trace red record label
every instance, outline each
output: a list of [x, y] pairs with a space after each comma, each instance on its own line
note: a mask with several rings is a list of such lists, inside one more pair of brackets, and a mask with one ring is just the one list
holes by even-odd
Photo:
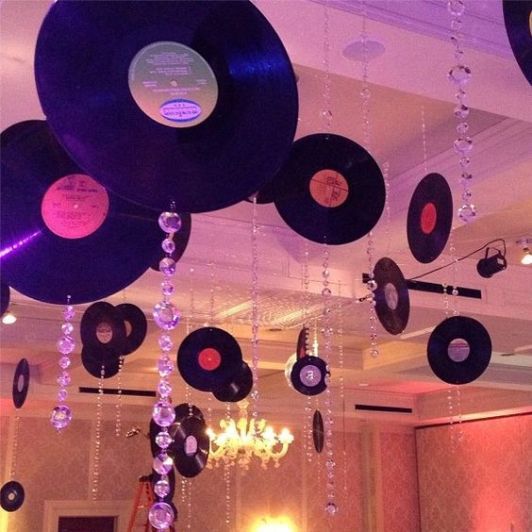
[[221, 355], [216, 349], [212, 348], [206, 348], [201, 350], [198, 356], [198, 362], [201, 368], [207, 371], [212, 371], [216, 369], [220, 366], [221, 362]]
[[42, 198], [41, 209], [41, 215], [47, 227], [55, 234], [60, 237], [70, 239], [78, 239], [86, 237], [98, 230], [105, 220], [109, 209], [109, 197], [106, 189], [89, 176], [81, 174], [70, 174], [58, 180], [50, 186]]
[[430, 202], [425, 204], [421, 212], [420, 219], [420, 228], [424, 234], [429, 234], [433, 232], [436, 226], [437, 220], [437, 210], [435, 204]]
[[328, 208], [334, 208], [343, 204], [347, 198], [349, 190], [349, 186], [347, 180], [337, 171], [329, 169], [324, 169], [315, 173], [311, 179], [309, 187], [312, 198], [319, 204]]

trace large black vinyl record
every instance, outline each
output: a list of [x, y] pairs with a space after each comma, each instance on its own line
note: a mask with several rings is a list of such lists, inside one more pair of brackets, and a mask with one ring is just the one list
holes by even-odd
[[126, 327], [126, 335], [123, 352], [121, 354], [125, 356], [134, 352], [142, 345], [146, 336], [148, 326], [146, 317], [143, 311], [138, 306], [128, 303], [124, 303], [116, 306], [115, 308], [121, 317]]
[[23, 505], [25, 498], [25, 492], [22, 484], [13, 480], [5, 483], [0, 490], [0, 505], [5, 511], [10, 512], [16, 511]]
[[518, 65], [528, 81], [532, 86], [532, 0], [503, 0], [503, 5], [504, 19], [508, 38]]
[[278, 188], [285, 188], [278, 193], [275, 205], [281, 217], [292, 229], [302, 236], [315, 242], [331, 244], [344, 244], [357, 240], [369, 232], [377, 223], [382, 213], [385, 202], [385, 187], [383, 175], [374, 159], [364, 148], [347, 138], [331, 134], [313, 134], [297, 140], [293, 145], [288, 158], [275, 179]]
[[15, 408], [20, 409], [26, 400], [29, 388], [30, 376], [30, 369], [28, 361], [23, 357], [18, 363], [15, 370], [12, 387], [12, 397]]
[[161, 232], [157, 222], [158, 212], [129, 203], [111, 193], [82, 171], [69, 157], [55, 139], [45, 121], [29, 121], [8, 129], [5, 144], [3, 133], [1, 139], [1, 207], [0, 234], [2, 246], [2, 280], [18, 291], [31, 298], [48, 303], [65, 304], [69, 295], [72, 304], [89, 302], [109, 296], [128, 286], [145, 272], [160, 250]]
[[89, 305], [83, 314], [80, 324], [80, 336], [84, 347], [113, 352], [123, 354], [126, 348], [126, 328], [122, 313], [117, 310], [112, 304], [102, 301]]
[[402, 333], [406, 328], [409, 318], [410, 306], [408, 289], [406, 281], [398, 265], [391, 258], [383, 257], [375, 264], [374, 273], [377, 287], [374, 293], [376, 314], [380, 322], [389, 333], [395, 335]]
[[445, 247], [451, 231], [453, 212], [453, 203], [451, 190], [445, 178], [438, 173], [431, 173], [424, 177], [417, 186], [413, 194], [409, 205], [407, 219], [407, 234], [409, 247], [414, 257], [421, 263], [429, 263], [435, 260], [441, 253]]
[[42, 107], [55, 133], [78, 164], [115, 193], [140, 204], [166, 209], [172, 200], [180, 212], [205, 212], [235, 204], [260, 189], [277, 171], [286, 157], [293, 140], [297, 124], [298, 100], [295, 76], [283, 44], [265, 17], [248, 1], [64, 1], [53, 3], [40, 29], [35, 56], [36, 83]]
[[203, 470], [207, 463], [209, 453], [210, 443], [209, 437], [206, 432], [207, 427], [204, 419], [195, 416], [191, 416], [182, 420], [181, 422], [171, 426], [171, 434], [174, 439], [171, 448], [176, 469], [182, 476], [190, 478], [196, 476]]
[[216, 399], [223, 402], [239, 402], [246, 398], [251, 391], [253, 384], [253, 375], [251, 369], [247, 363], [243, 362], [241, 368], [235, 376], [229, 383], [215, 391], [213, 393]]
[[435, 375], [446, 383], [459, 385], [469, 383], [479, 378], [488, 366], [491, 358], [492, 346], [489, 334], [483, 325], [473, 318], [461, 316], [453, 316], [442, 321], [432, 332], [427, 345], [427, 353], [430, 366]]

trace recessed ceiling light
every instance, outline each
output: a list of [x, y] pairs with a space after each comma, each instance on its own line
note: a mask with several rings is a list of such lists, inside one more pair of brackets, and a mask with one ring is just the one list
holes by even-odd
[[[348, 59], [354, 61], [364, 61], [365, 56], [364, 45], [363, 41], [357, 40], [346, 46], [343, 51], [343, 55]], [[367, 60], [370, 61], [384, 54], [385, 48], [381, 42], [369, 39], [366, 40], [367, 56]]]

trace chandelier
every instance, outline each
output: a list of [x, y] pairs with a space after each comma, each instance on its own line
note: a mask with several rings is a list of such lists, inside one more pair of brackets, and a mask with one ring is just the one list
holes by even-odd
[[289, 445], [295, 440], [288, 428], [283, 428], [279, 434], [263, 419], [257, 420], [253, 418], [248, 419], [247, 408], [248, 402], [243, 401], [239, 403], [240, 411], [238, 420], [231, 418], [221, 419], [219, 423], [221, 430], [218, 434], [208, 427], [207, 431], [210, 441], [209, 466], [217, 466], [221, 463], [231, 465], [237, 464], [247, 471], [254, 456], [260, 460], [262, 468], [266, 468], [269, 461], [273, 460], [275, 467], [279, 467], [279, 460], [286, 455]]

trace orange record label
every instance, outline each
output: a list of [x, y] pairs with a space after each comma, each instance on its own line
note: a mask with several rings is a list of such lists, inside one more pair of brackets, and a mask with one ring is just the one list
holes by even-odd
[[421, 212], [420, 219], [420, 225], [421, 229], [424, 234], [428, 234], [432, 233], [436, 225], [437, 219], [437, 211], [436, 206], [431, 202], [427, 202], [424, 206]]
[[314, 200], [323, 207], [332, 208], [340, 206], [346, 201], [349, 191], [349, 186], [347, 180], [337, 171], [329, 169], [323, 169], [314, 174], [309, 185], [311, 195]]
[[102, 322], [97, 325], [95, 333], [97, 338], [100, 343], [104, 344], [108, 344], [112, 340], [113, 336], [113, 330], [110, 324], [106, 322]]
[[106, 219], [109, 209], [109, 197], [105, 188], [89, 176], [81, 174], [70, 174], [58, 180], [50, 186], [44, 195], [41, 204], [41, 214], [45, 224], [53, 233], [60, 237], [68, 239], [77, 239], [86, 237], [98, 230]]

